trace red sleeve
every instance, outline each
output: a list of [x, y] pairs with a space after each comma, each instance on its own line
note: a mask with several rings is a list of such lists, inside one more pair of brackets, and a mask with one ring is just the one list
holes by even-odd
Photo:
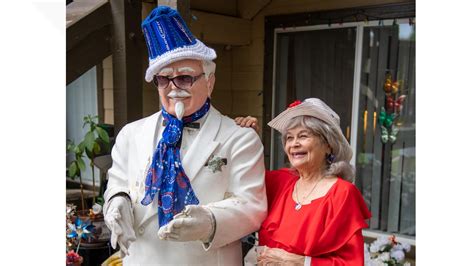
[[[344, 180], [340, 180], [339, 184], [328, 199], [325, 209], [324, 216], [321, 216], [320, 221], [325, 229], [321, 232], [318, 232], [316, 237], [306, 243], [308, 248], [304, 253], [313, 257], [317, 257], [337, 252], [347, 244], [356, 233], [362, 229], [367, 227], [365, 220], [371, 217], [371, 215], [367, 208], [362, 196], [357, 188], [352, 184]], [[363, 257], [363, 248], [360, 253]]]
[[311, 257], [311, 265], [316, 266], [364, 266], [364, 243], [362, 234], [360, 229], [344, 244], [341, 248], [334, 252], [317, 257]]
[[268, 208], [270, 208], [275, 200], [275, 196], [279, 194], [280, 190], [284, 188], [287, 183], [291, 182], [291, 180], [297, 178], [293, 172], [289, 169], [284, 169], [269, 171], [267, 170], [265, 173], [265, 183], [267, 196]]

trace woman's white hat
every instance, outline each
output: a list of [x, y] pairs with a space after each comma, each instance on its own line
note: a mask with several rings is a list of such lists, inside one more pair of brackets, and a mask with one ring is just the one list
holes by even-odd
[[287, 127], [289, 123], [294, 117], [303, 116], [309, 116], [314, 117], [324, 122], [332, 129], [333, 129], [337, 136], [337, 141], [339, 141], [345, 151], [345, 154], [350, 152], [350, 157], [352, 156], [352, 152], [351, 148], [340, 127], [340, 119], [338, 115], [327, 105], [321, 100], [317, 98], [307, 98], [303, 102], [297, 101], [291, 104], [286, 110], [282, 112], [267, 124], [271, 127], [277, 130], [281, 133], [288, 129]]

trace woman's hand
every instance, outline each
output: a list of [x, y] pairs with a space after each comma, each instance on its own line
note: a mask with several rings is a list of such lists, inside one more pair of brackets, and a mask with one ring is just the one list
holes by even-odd
[[248, 117], [237, 117], [233, 120], [237, 123], [236, 124], [242, 127], [250, 127], [254, 129], [258, 134], [259, 132], [258, 119], [254, 117], [250, 116], [246, 116]]
[[264, 247], [260, 254], [258, 254], [257, 261], [259, 266], [264, 265], [304, 265], [305, 256], [290, 253], [282, 249], [276, 248], [272, 248]]

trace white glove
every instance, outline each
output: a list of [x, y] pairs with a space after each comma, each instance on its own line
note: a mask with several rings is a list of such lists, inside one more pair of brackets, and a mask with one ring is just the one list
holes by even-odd
[[165, 226], [161, 227], [158, 232], [158, 237], [163, 240], [181, 241], [180, 242], [201, 240], [204, 243], [209, 243], [212, 239], [215, 228], [215, 219], [211, 211], [205, 207], [194, 205], [187, 205], [182, 212], [174, 216], [174, 219]]
[[121, 258], [122, 258], [129, 254], [128, 249], [131, 243], [136, 240], [135, 233], [133, 229], [133, 214], [130, 201], [127, 197], [121, 196], [114, 196], [108, 204], [104, 218], [104, 221], [111, 231], [111, 246], [115, 249], [118, 243], [120, 247], [120, 254]]

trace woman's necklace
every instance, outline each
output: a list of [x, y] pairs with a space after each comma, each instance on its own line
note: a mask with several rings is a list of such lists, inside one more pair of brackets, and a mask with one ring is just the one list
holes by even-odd
[[297, 189], [298, 185], [298, 181], [295, 185], [296, 202], [295, 206], [295, 210], [297, 210], [301, 209], [302, 205], [301, 202], [303, 202], [314, 190], [319, 182], [322, 178], [319, 178], [315, 183], [313, 187], [307, 195], [303, 197], [302, 201], [299, 200]]

